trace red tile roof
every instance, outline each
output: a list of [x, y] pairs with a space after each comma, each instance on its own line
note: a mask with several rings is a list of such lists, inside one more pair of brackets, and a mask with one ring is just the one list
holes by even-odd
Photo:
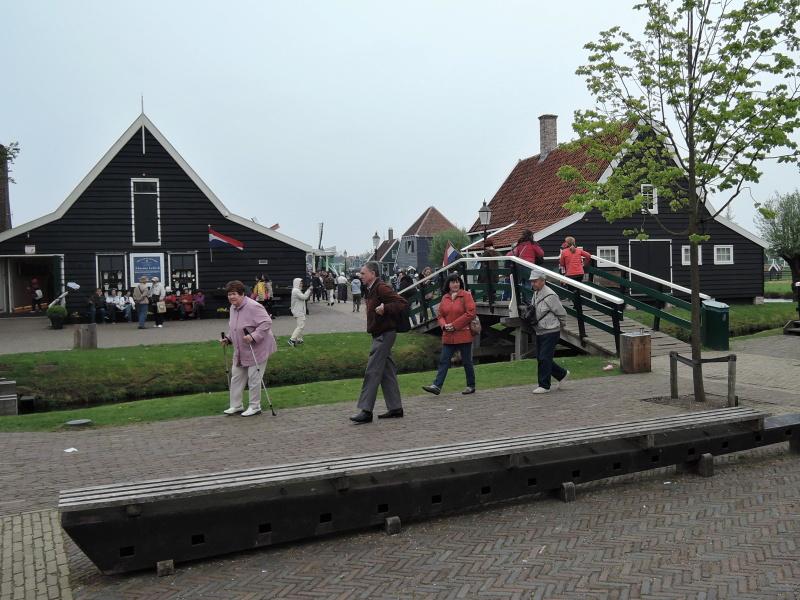
[[[572, 165], [580, 169], [587, 178], [599, 179], [608, 164], [591, 158], [581, 148], [569, 150], [561, 146], [552, 151], [540, 163], [538, 155], [519, 161], [489, 203], [492, 210], [491, 229], [498, 229], [516, 220], [517, 224], [491, 238], [496, 248], [510, 247], [518, 239], [524, 229], [530, 229], [535, 233], [571, 215], [563, 206], [577, 190], [573, 183], [564, 181], [556, 174], [561, 166]], [[469, 232], [482, 232], [481, 224], [476, 220]], [[474, 249], [480, 249], [483, 244], [478, 244]]]
[[432, 237], [439, 232], [451, 229], [456, 229], [456, 226], [443, 216], [435, 207], [431, 206], [423, 212], [421, 216], [415, 221], [403, 235], [403, 237], [408, 236]]

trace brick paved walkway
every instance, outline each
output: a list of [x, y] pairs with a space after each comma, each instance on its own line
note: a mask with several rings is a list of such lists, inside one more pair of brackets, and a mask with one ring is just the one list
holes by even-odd
[[[181, 565], [174, 576], [159, 579], [151, 572], [115, 577], [102, 576], [68, 539], [64, 544], [75, 598], [538, 598], [800, 598], [797, 534], [800, 527], [800, 462], [782, 446], [722, 459], [715, 478], [705, 479], [668, 470], [578, 488], [578, 503], [564, 504], [548, 498], [410, 525], [397, 537], [368, 532]], [[406, 419], [354, 428], [345, 421], [353, 405], [333, 405], [280, 411], [278, 416], [252, 419], [213, 417], [84, 432], [4, 434], [0, 438], [0, 520], [4, 524], [24, 514], [44, 514], [54, 507], [58, 490], [81, 485], [219, 470], [248, 465], [242, 457], [256, 457], [259, 464], [433, 444], [672, 414], [682, 409], [640, 400], [668, 393], [668, 375], [657, 361], [652, 374], [569, 382], [563, 391], [534, 399], [528, 387], [478, 392], [474, 397], [446, 396], [405, 399]], [[742, 403], [775, 412], [800, 410], [800, 338], [780, 337], [736, 343]], [[725, 390], [712, 369], [707, 369], [709, 391]], [[4, 561], [2, 581], [14, 581], [22, 563], [12, 564], [10, 578]], [[23, 549], [34, 540], [23, 535]], [[58, 541], [53, 541], [53, 554], [60, 553]], [[680, 384], [687, 392], [691, 389], [686, 378]]]

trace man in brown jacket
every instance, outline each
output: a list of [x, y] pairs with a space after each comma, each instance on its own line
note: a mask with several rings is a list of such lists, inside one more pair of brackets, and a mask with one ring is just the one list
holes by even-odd
[[360, 269], [361, 279], [367, 289], [364, 296], [367, 315], [367, 332], [372, 334], [373, 339], [361, 392], [358, 402], [359, 413], [349, 418], [356, 424], [372, 423], [373, 419], [373, 411], [379, 386], [381, 387], [387, 407], [387, 412], [379, 415], [378, 418], [403, 418], [403, 411], [398, 382], [396, 365], [391, 355], [391, 351], [397, 335], [396, 325], [408, 303], [387, 284], [379, 279], [380, 265], [376, 262], [370, 261]]

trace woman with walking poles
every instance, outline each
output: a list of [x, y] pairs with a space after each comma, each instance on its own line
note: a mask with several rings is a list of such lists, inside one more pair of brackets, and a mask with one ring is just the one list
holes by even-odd
[[458, 274], [452, 274], [446, 280], [444, 294], [438, 309], [438, 319], [442, 332], [442, 350], [436, 378], [432, 385], [423, 386], [423, 390], [435, 395], [439, 395], [448, 372], [451, 358], [456, 351], [460, 353], [466, 376], [466, 387], [461, 393], [465, 395], [474, 393], [476, 385], [474, 368], [472, 360], [472, 345], [473, 335], [471, 331], [470, 324], [476, 315], [476, 305], [470, 292], [464, 289], [463, 282]]
[[[272, 321], [264, 307], [256, 301], [246, 296], [244, 284], [240, 280], [229, 281], [226, 287], [227, 296], [231, 305], [228, 334], [221, 339], [223, 350], [229, 345], [233, 347], [233, 353], [230, 386], [230, 407], [222, 412], [227, 415], [240, 414], [245, 417], [261, 414], [261, 389], [268, 358], [278, 348], [271, 329]], [[243, 404], [243, 393], [246, 382], [249, 388], [249, 407], [245, 410]]]

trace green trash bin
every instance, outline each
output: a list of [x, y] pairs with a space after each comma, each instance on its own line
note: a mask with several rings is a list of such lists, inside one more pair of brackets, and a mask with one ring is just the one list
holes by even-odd
[[701, 317], [702, 344], [713, 350], [729, 350], [729, 306], [724, 303], [712, 300], [706, 300], [702, 302]]

